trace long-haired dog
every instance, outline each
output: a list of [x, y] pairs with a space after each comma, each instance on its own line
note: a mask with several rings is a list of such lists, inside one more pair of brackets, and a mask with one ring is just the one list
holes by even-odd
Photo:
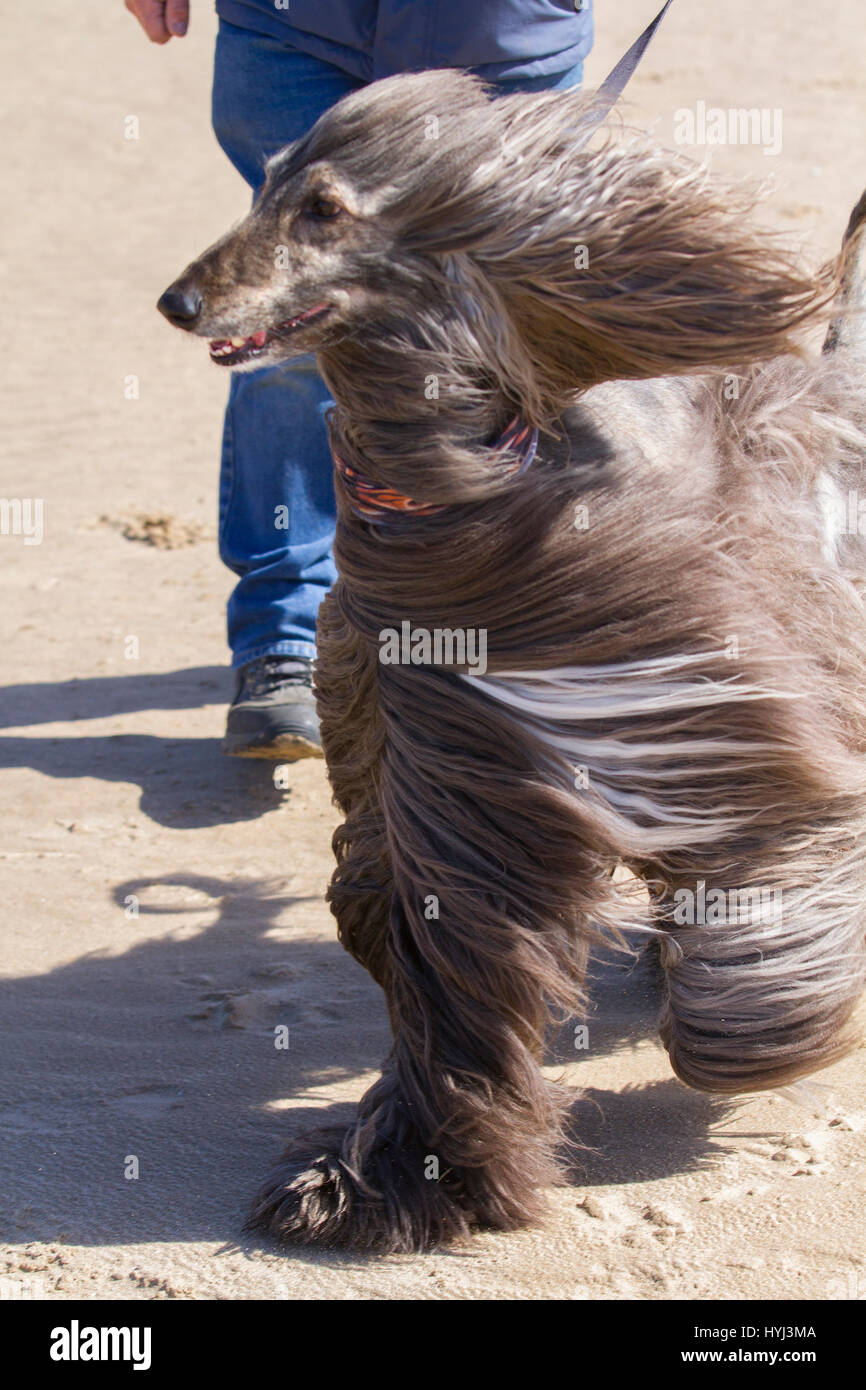
[[[159, 303], [172, 322], [210, 339], [213, 360], [242, 370], [314, 351], [336, 403], [330, 423], [339, 509], [336, 550], [340, 579], [322, 606], [316, 684], [329, 773], [344, 822], [333, 837], [337, 863], [329, 894], [342, 942], [383, 987], [394, 1047], [351, 1126], [295, 1141], [256, 1200], [252, 1223], [283, 1240], [415, 1251], [477, 1227], [516, 1229], [539, 1217], [539, 1188], [556, 1179], [568, 1097], [539, 1070], [547, 1021], [580, 1008], [588, 948], [642, 929], [660, 941], [668, 995], [660, 1031], [678, 1076], [714, 1093], [776, 1087], [839, 1058], [852, 1043], [854, 1006], [865, 982], [866, 625], [860, 591], [864, 554], [854, 514], [866, 456], [862, 335], [850, 310], [862, 278], [855, 256], [866, 206], [853, 218], [839, 271], [808, 272], [751, 225], [746, 199], [716, 187], [699, 167], [636, 136], [586, 140], [587, 99], [561, 92], [490, 99], [479, 81], [452, 71], [394, 77], [348, 96], [269, 164], [265, 189], [248, 217], [188, 267]], [[807, 355], [798, 337], [838, 295], [826, 353]], [[612, 869], [621, 863], [649, 889], [637, 897]]]

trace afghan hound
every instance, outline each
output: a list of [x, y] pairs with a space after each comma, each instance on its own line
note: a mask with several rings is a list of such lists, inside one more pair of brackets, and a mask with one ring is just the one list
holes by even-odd
[[[265, 188], [250, 215], [182, 272], [158, 306], [174, 324], [208, 339], [213, 361], [243, 371], [313, 351], [336, 404], [329, 421], [336, 476], [338, 581], [321, 607], [316, 688], [329, 775], [341, 814], [329, 900], [344, 945], [384, 989], [394, 1038], [391, 1052], [348, 1129], [329, 1129], [293, 1142], [255, 1202], [251, 1223], [281, 1240], [400, 1252], [427, 1248], [475, 1228], [516, 1229], [540, 1218], [543, 1188], [560, 1174], [568, 1095], [541, 1074], [546, 1026], [583, 1008], [586, 957], [597, 942], [656, 938], [667, 979], [661, 1034], [676, 1074], [692, 1086], [721, 1094], [779, 1086], [836, 1060], [851, 1046], [866, 963], [866, 634], [859, 508], [865, 456], [864, 333], [856, 321], [865, 203], [854, 213], [839, 266], [812, 272], [753, 222], [751, 199], [638, 133], [585, 130], [593, 102], [568, 92], [491, 98], [477, 78], [443, 71], [389, 78], [348, 96], [269, 163]], [[834, 315], [824, 353], [808, 352], [803, 335]]]

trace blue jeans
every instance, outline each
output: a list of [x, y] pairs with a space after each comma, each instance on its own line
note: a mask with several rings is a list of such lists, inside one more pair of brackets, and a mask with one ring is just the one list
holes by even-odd
[[[313, 657], [318, 606], [336, 576], [332, 548], [336, 517], [332, 470], [323, 416], [332, 403], [310, 355], [252, 373], [232, 375], [224, 429], [219, 498], [219, 542], [221, 559], [240, 578], [228, 603], [228, 639], [235, 668], [269, 653]], [[342, 70], [268, 36], [220, 21], [215, 58], [212, 113], [214, 130], [221, 147], [256, 195], [263, 183], [265, 159], [299, 137], [336, 101], [363, 84]], [[499, 83], [499, 92], [544, 90], [580, 86], [583, 65], [557, 76]]]

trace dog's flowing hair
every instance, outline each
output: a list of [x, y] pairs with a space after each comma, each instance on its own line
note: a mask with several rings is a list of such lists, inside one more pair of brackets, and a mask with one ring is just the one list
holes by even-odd
[[[333, 838], [337, 865], [328, 896], [343, 943], [384, 988], [393, 1032], [393, 1050], [350, 1127], [296, 1139], [258, 1197], [252, 1221], [280, 1238], [390, 1250], [419, 1250], [478, 1226], [512, 1230], [540, 1217], [539, 1189], [558, 1179], [568, 1095], [539, 1069], [548, 1021], [585, 1008], [582, 981], [592, 945], [656, 937], [669, 993], [660, 1030], [678, 1076], [716, 1093], [778, 1086], [838, 1059], [853, 1042], [853, 1011], [865, 979], [866, 642], [862, 541], [841, 521], [847, 498], [860, 489], [866, 451], [862, 332], [851, 315], [864, 208], [852, 220], [841, 271], [808, 272], [754, 225], [747, 195], [715, 184], [700, 167], [635, 135], [586, 140], [588, 101], [560, 93], [490, 100], [479, 82], [452, 72], [388, 79], [342, 101], [278, 161], [267, 189], [321, 161], [390, 236], [387, 265], [367, 251], [350, 273], [389, 289], [369, 314], [322, 337], [317, 359], [337, 405], [330, 424], [335, 454], [369, 478], [441, 509], [377, 522], [361, 518], [338, 477], [337, 583], [321, 608], [316, 683], [328, 770], [344, 821]], [[486, 630], [487, 673], [379, 661], [380, 633], [408, 621], [414, 629]], [[540, 432], [537, 458], [519, 477], [504, 469], [493, 445], [517, 411]], [[685, 893], [738, 904], [741, 911], [680, 922], [674, 909]], [[800, 333], [828, 315], [835, 295], [838, 315], [827, 353], [807, 355]]]

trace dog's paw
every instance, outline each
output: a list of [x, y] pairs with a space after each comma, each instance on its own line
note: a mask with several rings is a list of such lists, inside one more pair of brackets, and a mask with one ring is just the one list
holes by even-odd
[[444, 1182], [425, 1179], [423, 1158], [404, 1154], [386, 1144], [367, 1157], [362, 1178], [341, 1155], [346, 1131], [335, 1130], [304, 1137], [291, 1144], [255, 1198], [247, 1228], [268, 1234], [282, 1244], [316, 1244], [328, 1247], [395, 1253], [423, 1252], [469, 1233], [474, 1222]]

